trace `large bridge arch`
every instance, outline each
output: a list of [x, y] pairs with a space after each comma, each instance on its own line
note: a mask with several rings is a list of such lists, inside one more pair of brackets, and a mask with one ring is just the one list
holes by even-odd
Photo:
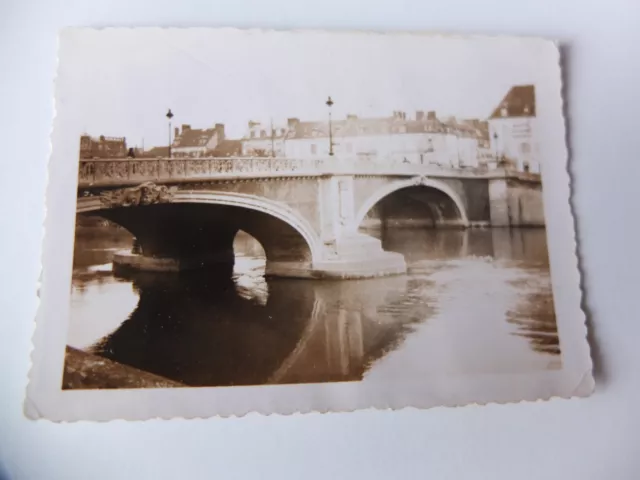
[[283, 204], [261, 197], [253, 195], [231, 192], [207, 191], [196, 191], [194, 192], [178, 192], [174, 195], [173, 203], [190, 203], [220, 205], [242, 208], [263, 213], [280, 220], [297, 231], [306, 242], [309, 247], [313, 261], [322, 259], [321, 243], [320, 238], [308, 221], [293, 209]]
[[[114, 193], [107, 190], [106, 195], [78, 197], [76, 213], [100, 215], [125, 227], [140, 241], [143, 253], [153, 257], [183, 257], [187, 247], [178, 248], [170, 242], [178, 243], [179, 234], [171, 235], [171, 221], [178, 218], [177, 225], [184, 228], [187, 222], [193, 222], [188, 227], [202, 236], [208, 234], [211, 241], [211, 250], [217, 250], [228, 260], [229, 255], [233, 256], [232, 244], [237, 230], [244, 230], [261, 242], [267, 256], [267, 271], [288, 269], [300, 263], [300, 268], [309, 269], [312, 264], [323, 260], [323, 250], [319, 235], [302, 215], [285, 204], [250, 194], [202, 190], [192, 191], [170, 191], [162, 201], [145, 202], [141, 200], [125, 204], [110, 202], [108, 197]], [[182, 269], [167, 259], [168, 270]], [[157, 215], [154, 223], [154, 214], [162, 209], [162, 215]], [[203, 216], [205, 210], [212, 213]], [[204, 252], [196, 249], [196, 255]], [[188, 262], [184, 261], [180, 264], [186, 266]], [[208, 205], [215, 208], [207, 210]]]
[[436, 179], [421, 176], [403, 180], [396, 180], [380, 187], [373, 192], [363, 203], [355, 214], [352, 230], [357, 231], [362, 224], [367, 215], [375, 205], [393, 193], [413, 187], [424, 187], [434, 189], [446, 195], [452, 201], [456, 208], [459, 216], [459, 225], [463, 227], [468, 227], [469, 223], [465, 203], [461, 197], [455, 190], [445, 183]]

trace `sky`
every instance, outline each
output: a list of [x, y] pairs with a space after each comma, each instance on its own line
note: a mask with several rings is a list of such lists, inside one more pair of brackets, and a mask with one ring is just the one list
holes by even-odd
[[165, 146], [168, 141], [167, 109], [172, 108], [174, 126], [188, 124], [195, 128], [209, 128], [224, 122], [228, 139], [244, 136], [249, 120], [285, 125], [288, 117], [296, 117], [302, 120], [326, 120], [328, 111], [325, 101], [329, 95], [333, 98], [332, 117], [339, 120], [350, 113], [363, 117], [388, 116], [395, 110], [405, 111], [412, 118], [417, 110], [436, 111], [439, 117], [487, 118], [512, 85], [533, 84], [541, 80], [539, 51], [534, 44], [515, 39], [439, 37], [429, 35], [258, 31], [191, 29], [105, 29], [82, 33], [82, 42], [72, 32], [63, 37], [58, 76], [58, 108], [63, 107], [73, 116], [81, 130], [94, 136], [125, 136], [129, 146]]

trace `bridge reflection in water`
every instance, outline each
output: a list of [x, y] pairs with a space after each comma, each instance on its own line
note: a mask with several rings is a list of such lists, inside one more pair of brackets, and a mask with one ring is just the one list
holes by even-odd
[[405, 254], [409, 268], [409, 275], [364, 280], [332, 281], [265, 279], [261, 247], [251, 237], [239, 235], [234, 246], [238, 256], [233, 277], [214, 278], [210, 272], [185, 274], [138, 274], [129, 278], [114, 278], [108, 263], [113, 252], [132, 241], [125, 232], [111, 227], [99, 227], [99, 235], [77, 232], [69, 345], [193, 386], [213, 386], [362, 380], [366, 375], [386, 379], [436, 373], [515, 372], [559, 367], [560, 356], [550, 286], [544, 229], [443, 230], [423, 229], [395, 229], [367, 232], [382, 239], [384, 249]]

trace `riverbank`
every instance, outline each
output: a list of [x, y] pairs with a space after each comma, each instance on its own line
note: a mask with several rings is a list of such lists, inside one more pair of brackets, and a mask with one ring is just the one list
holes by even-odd
[[62, 389], [104, 389], [127, 388], [167, 388], [184, 387], [181, 383], [122, 364], [67, 346]]

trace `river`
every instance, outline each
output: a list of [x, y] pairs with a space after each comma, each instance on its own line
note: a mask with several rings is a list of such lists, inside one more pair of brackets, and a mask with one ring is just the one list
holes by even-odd
[[516, 373], [559, 368], [561, 363], [551, 290], [545, 231], [541, 229], [477, 229], [463, 230], [395, 229], [367, 232], [382, 239], [384, 249], [404, 253], [410, 270], [406, 275], [367, 280], [327, 281], [264, 278], [264, 257], [260, 245], [247, 235], [239, 234], [235, 242], [236, 262], [233, 278], [216, 278], [212, 273], [172, 274], [138, 274], [130, 278], [117, 277], [110, 271], [113, 252], [131, 246], [131, 236], [122, 229], [107, 225], [76, 228], [76, 236], [68, 345], [192, 386], [252, 385], [419, 377], [426, 375], [489, 373]]

